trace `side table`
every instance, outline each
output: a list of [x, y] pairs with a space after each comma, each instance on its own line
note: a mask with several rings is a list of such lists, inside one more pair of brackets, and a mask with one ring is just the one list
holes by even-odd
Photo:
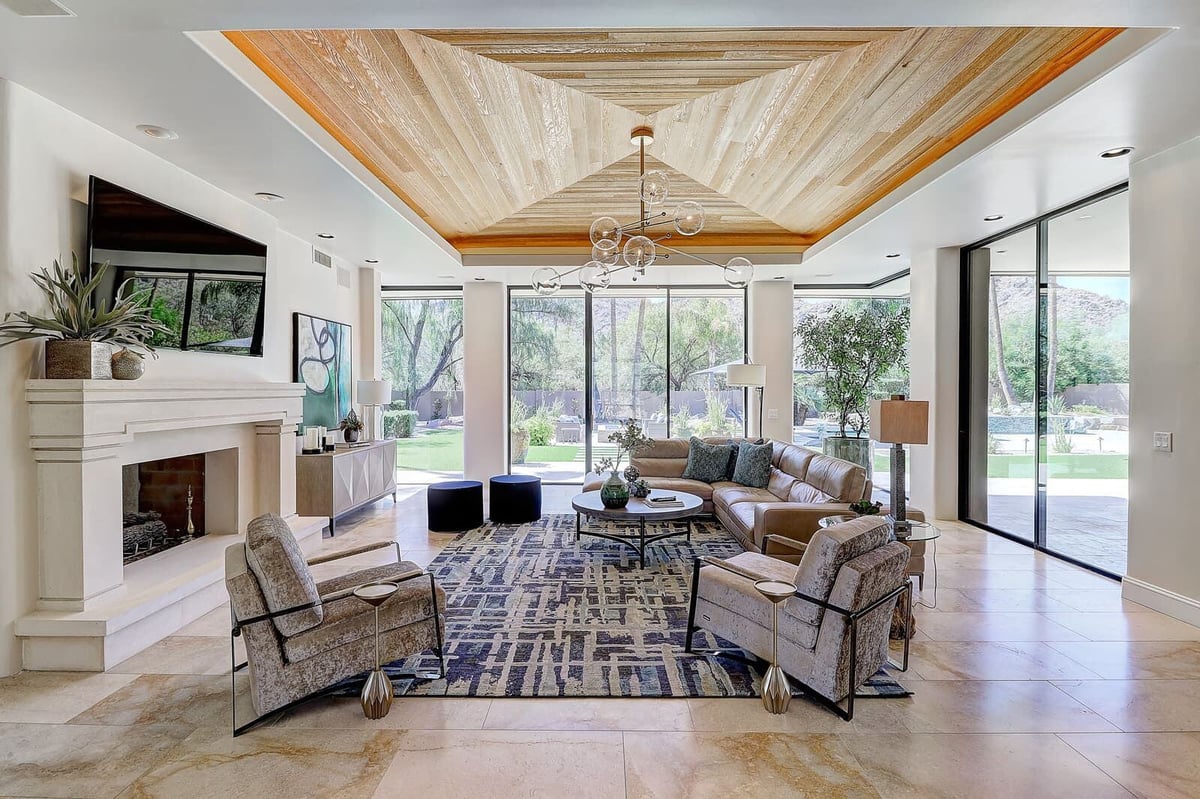
[[394, 689], [390, 680], [382, 669], [379, 652], [379, 607], [397, 592], [399, 587], [396, 583], [381, 582], [363, 585], [354, 589], [353, 593], [355, 597], [373, 606], [375, 611], [375, 669], [370, 672], [363, 687], [360, 699], [365, 717], [369, 719], [381, 719], [389, 713], [393, 699]]
[[783, 714], [787, 712], [791, 697], [791, 689], [786, 675], [778, 663], [777, 651], [778, 639], [778, 613], [780, 604], [794, 595], [797, 589], [795, 585], [781, 580], [759, 580], [754, 583], [755, 588], [772, 603], [772, 652], [771, 663], [762, 680], [762, 699], [765, 709], [771, 714]]

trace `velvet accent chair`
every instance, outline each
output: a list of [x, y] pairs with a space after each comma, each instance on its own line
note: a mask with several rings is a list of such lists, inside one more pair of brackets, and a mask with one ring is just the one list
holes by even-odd
[[[693, 650], [694, 631], [702, 628], [761, 660], [769, 659], [772, 649], [772, 604], [754, 588], [757, 580], [779, 580], [796, 585], [796, 593], [779, 607], [778, 662], [788, 676], [847, 721], [852, 720], [857, 689], [888, 661], [888, 641], [893, 610], [903, 594], [906, 608], [911, 605], [911, 584], [905, 575], [910, 550], [893, 539], [887, 521], [877, 516], [864, 517], [817, 531], [807, 544], [780, 536], [769, 542], [773, 547], [789, 547], [800, 553], [799, 565], [756, 552], [745, 552], [728, 559], [701, 557], [695, 560], [686, 646], [688, 653], [737, 655], [729, 651]], [[908, 638], [906, 634], [902, 670], [908, 668]]]
[[[419, 679], [438, 679], [446, 676], [443, 651], [445, 594], [434, 578], [415, 563], [401, 560], [398, 542], [380, 542], [306, 560], [287, 522], [272, 513], [250, 521], [245, 540], [226, 548], [226, 582], [232, 610], [231, 653], [234, 637], [244, 638], [252, 704], [259, 717], [239, 727], [234, 712], [235, 737], [279, 712], [324, 694], [344, 680], [376, 668], [375, 608], [353, 596], [355, 587], [382, 581], [397, 584], [399, 590], [379, 607], [379, 653], [383, 664], [432, 650], [440, 661], [440, 670], [410, 675]], [[335, 561], [395, 545], [396, 561], [316, 582], [308, 566]]]

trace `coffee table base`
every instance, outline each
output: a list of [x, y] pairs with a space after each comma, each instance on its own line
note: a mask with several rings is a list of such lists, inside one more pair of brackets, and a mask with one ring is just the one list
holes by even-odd
[[669, 537], [684, 535], [689, 542], [691, 538], [692, 528], [691, 518], [658, 522], [664, 524], [670, 524], [674, 521], [682, 521], [686, 526], [686, 530], [670, 530], [664, 533], [646, 536], [646, 521], [644, 516], [638, 517], [638, 532], [637, 536], [604, 533], [583, 529], [581, 519], [583, 514], [576, 512], [576, 540], [579, 541], [581, 534], [617, 542], [628, 547], [638, 554], [641, 568], [645, 568], [645, 550], [648, 545]]

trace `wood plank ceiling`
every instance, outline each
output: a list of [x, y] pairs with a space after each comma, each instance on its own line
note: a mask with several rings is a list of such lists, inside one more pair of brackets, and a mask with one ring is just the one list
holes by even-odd
[[646, 168], [663, 168], [673, 179], [668, 211], [681, 199], [699, 200], [709, 210], [705, 231], [686, 246], [797, 253], [851, 219], [1120, 32], [1109, 28], [916, 28], [908, 29], [462, 30], [290, 30], [226, 32], [229, 39], [390, 189], [462, 253], [586, 252], [588, 225], [603, 212], [627, 221], [636, 218], [638, 162], [628, 131], [642, 123], [655, 128]]

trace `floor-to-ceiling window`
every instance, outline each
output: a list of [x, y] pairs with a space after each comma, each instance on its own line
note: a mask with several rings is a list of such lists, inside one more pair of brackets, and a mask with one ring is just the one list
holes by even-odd
[[1032, 222], [1020, 229], [964, 250], [964, 319], [967, 348], [963, 378], [963, 439], [960, 510], [964, 518], [1117, 576], [1125, 573], [1127, 544], [1129, 373], [1129, 284], [1127, 192], [1122, 187]]
[[382, 301], [382, 354], [383, 376], [392, 383], [393, 402], [384, 412], [385, 435], [397, 438], [397, 481], [405, 483], [426, 483], [463, 476], [463, 303], [460, 291], [385, 290]]
[[[794, 442], [821, 452], [825, 437], [839, 435], [837, 416], [830, 404], [824, 388], [824, 371], [804, 362], [798, 331], [793, 346], [794, 364], [792, 420]], [[794, 297], [793, 320], [798, 327], [803, 320], [815, 317], [819, 319], [835, 311], [850, 313], [894, 313], [908, 307], [909, 299], [905, 296], [867, 296], [831, 295], [827, 289], [798, 287]], [[870, 397], [881, 398], [896, 394], [908, 394], [908, 362], [901, 362], [882, 374], [869, 389]], [[872, 478], [880, 499], [885, 499], [890, 489], [890, 444], [875, 444], [872, 457]]]
[[519, 287], [509, 291], [510, 393], [510, 471], [538, 475], [548, 482], [581, 482], [592, 463], [614, 450], [607, 437], [627, 419], [637, 419], [651, 438], [694, 435], [741, 436], [745, 429], [745, 391], [725, 384], [725, 366], [744, 359], [746, 344], [745, 291], [721, 288], [614, 287], [594, 294], [566, 291], [547, 297]]

